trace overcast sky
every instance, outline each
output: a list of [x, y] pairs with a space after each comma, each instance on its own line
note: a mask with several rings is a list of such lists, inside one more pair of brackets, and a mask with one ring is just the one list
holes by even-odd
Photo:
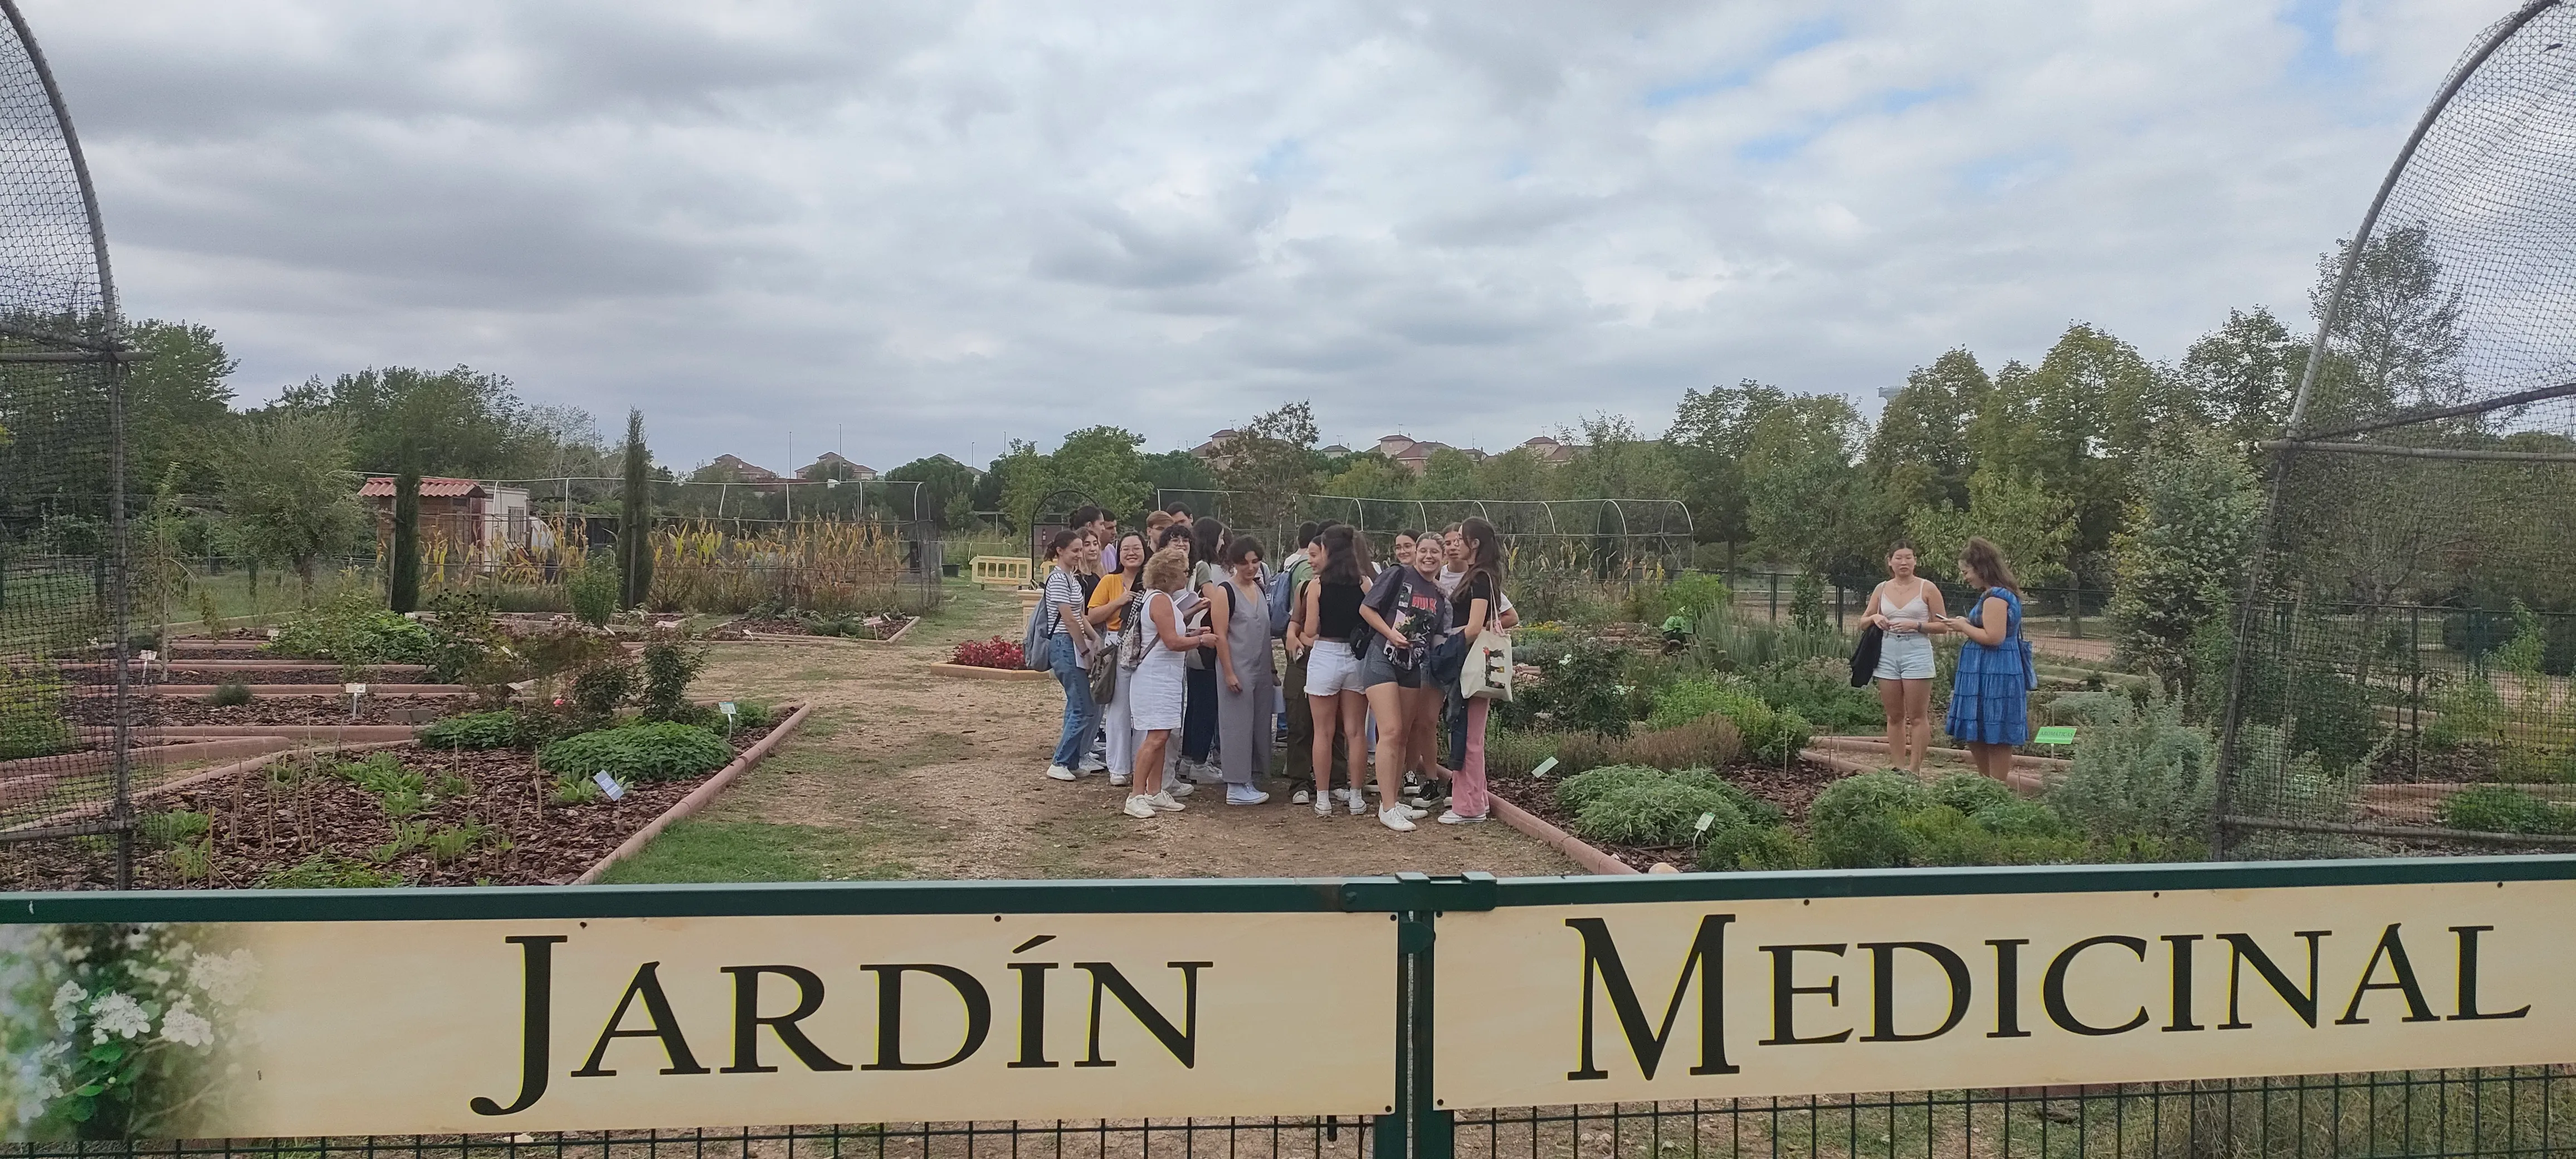
[[243, 363], [234, 385], [246, 405], [301, 379], [390, 363], [504, 372], [530, 401], [581, 405], [610, 426], [641, 405], [660, 459], [683, 468], [728, 451], [776, 469], [834, 447], [879, 470], [931, 451], [991, 458], [1007, 435], [1050, 444], [1068, 428], [1117, 423], [1166, 450], [1287, 400], [1312, 399], [1329, 440], [1360, 444], [1390, 431], [1496, 449], [1606, 411], [1659, 433], [1683, 389], [1744, 378], [1864, 398], [1955, 345], [1988, 361], [2035, 357], [2071, 320], [2089, 320], [2168, 360], [2235, 306], [2269, 303], [2297, 325], [2318, 252], [2350, 230], [2379, 174], [2451, 60], [2511, 0], [1787, 0], [1783, 2], [1127, 3], [988, 4], [309, 0], [22, 0], [90, 151], [127, 313], [212, 324]]

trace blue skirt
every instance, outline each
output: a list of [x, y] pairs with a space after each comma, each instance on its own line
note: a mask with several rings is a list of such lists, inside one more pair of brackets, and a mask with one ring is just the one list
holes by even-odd
[[1969, 642], [1962, 647], [1944, 726], [1945, 732], [1958, 741], [2017, 746], [2029, 741], [2026, 675], [2022, 668], [2019, 641], [2008, 637], [1999, 647]]

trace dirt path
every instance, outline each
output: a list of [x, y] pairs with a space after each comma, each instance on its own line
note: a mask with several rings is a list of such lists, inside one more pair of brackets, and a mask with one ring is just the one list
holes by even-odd
[[1027, 878], [1365, 875], [1406, 871], [1542, 875], [1578, 872], [1559, 855], [1499, 823], [1392, 833], [1369, 817], [1320, 819], [1279, 792], [1266, 806], [1227, 807], [1216, 789], [1202, 789], [1186, 812], [1138, 822], [1118, 812], [1125, 794], [1096, 775], [1075, 783], [1052, 782], [1041, 775], [1059, 726], [1062, 695], [1053, 681], [1001, 682], [936, 677], [925, 670], [962, 639], [1017, 634], [1018, 606], [1010, 597], [952, 585], [950, 605], [891, 647], [858, 643], [717, 643], [694, 691], [699, 697], [813, 702], [817, 713], [779, 751], [699, 818], [675, 828], [613, 881], [813, 877]]

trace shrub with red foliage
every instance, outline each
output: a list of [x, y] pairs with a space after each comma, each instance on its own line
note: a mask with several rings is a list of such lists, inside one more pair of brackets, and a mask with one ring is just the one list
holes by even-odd
[[1024, 661], [1020, 642], [997, 637], [984, 641], [966, 641], [956, 644], [950, 663], [957, 665], [1003, 669], [1021, 669]]

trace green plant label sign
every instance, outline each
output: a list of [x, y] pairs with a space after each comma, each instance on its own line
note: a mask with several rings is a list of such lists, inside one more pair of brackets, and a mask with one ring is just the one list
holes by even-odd
[[1285, 1116], [1385, 1114], [1394, 1088], [1396, 924], [1373, 913], [994, 914], [297, 922], [182, 925], [0, 925], [0, 1140], [493, 1133], [851, 1121], [1186, 1116], [1214, 1107]]
[[1823, 1095], [1949, 1086], [2010, 1087], [2560, 1063], [2576, 1038], [2576, 995], [2565, 983], [2576, 946], [2576, 880], [2203, 890], [1788, 898], [1511, 908], [1441, 915], [1436, 993], [1436, 1096], [1449, 1108]]
[[2074, 744], [2076, 739], [2076, 729], [2072, 726], [2051, 726], [2038, 729], [2032, 737], [2033, 743], [2041, 745], [2066, 746]]

